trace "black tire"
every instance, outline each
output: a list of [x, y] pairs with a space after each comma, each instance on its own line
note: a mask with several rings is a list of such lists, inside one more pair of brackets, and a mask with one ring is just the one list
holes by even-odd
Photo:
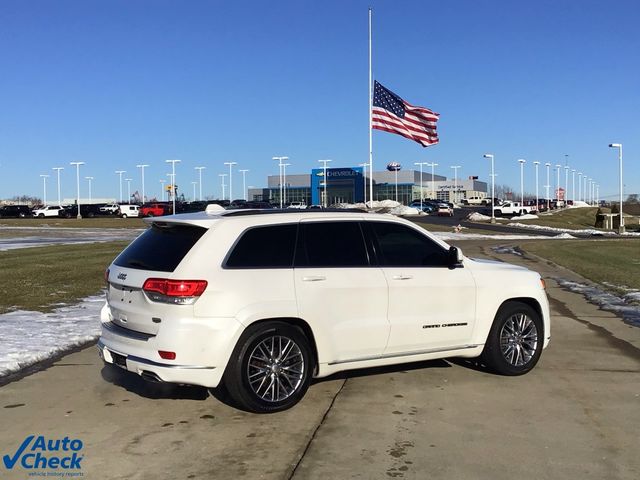
[[[224, 374], [223, 381], [230, 396], [241, 408], [258, 413], [273, 413], [291, 408], [303, 398], [310, 384], [314, 363], [308, 339], [300, 328], [278, 321], [270, 321], [248, 327], [240, 338], [234, 350]], [[281, 362], [275, 357], [268, 358], [270, 354], [279, 353]], [[264, 388], [265, 382], [269, 382], [266, 389]]]
[[544, 327], [542, 319], [536, 311], [524, 302], [510, 301], [502, 305], [497, 313], [490, 331], [481, 357], [485, 364], [498, 374], [509, 376], [523, 375], [533, 369], [540, 357], [544, 341]]
[[127, 214], [123, 214], [122, 213], [121, 218], [127, 218]]
[[502, 211], [499, 209], [498, 209], [494, 211], [494, 215], [498, 217], [501, 216], [502, 216]]
[[40, 213], [39, 215], [38, 213], [38, 218], [43, 218], [46, 216], [42, 213]]
[[88, 218], [93, 218], [95, 217], [95, 213], [91, 212], [90, 211], [87, 215]]

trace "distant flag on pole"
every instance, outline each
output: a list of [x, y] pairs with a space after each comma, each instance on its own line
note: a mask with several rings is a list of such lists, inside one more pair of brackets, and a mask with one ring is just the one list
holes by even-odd
[[376, 81], [375, 80], [372, 109], [372, 128], [397, 134], [418, 142], [424, 147], [437, 144], [439, 140], [436, 130], [436, 124], [440, 115], [426, 108], [411, 105]]

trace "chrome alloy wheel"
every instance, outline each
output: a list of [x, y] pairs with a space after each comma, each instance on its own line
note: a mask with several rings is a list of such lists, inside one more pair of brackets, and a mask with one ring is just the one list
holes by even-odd
[[502, 354], [509, 364], [516, 366], [524, 366], [531, 360], [537, 350], [538, 340], [538, 332], [535, 324], [533, 320], [523, 313], [518, 313], [513, 315], [506, 321], [501, 330], [500, 335], [500, 346]]
[[285, 400], [295, 392], [302, 383], [305, 371], [304, 358], [298, 345], [292, 339], [282, 336], [269, 336], [262, 341], [252, 350], [247, 366], [247, 378], [250, 386], [254, 393], [263, 400], [269, 402], [277, 402]]

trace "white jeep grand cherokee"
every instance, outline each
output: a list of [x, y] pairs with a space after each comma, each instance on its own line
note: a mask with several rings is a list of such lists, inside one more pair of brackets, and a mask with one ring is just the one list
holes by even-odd
[[550, 339], [550, 314], [544, 284], [537, 273], [510, 264], [468, 258], [413, 223], [387, 215], [320, 211], [236, 211], [189, 213], [146, 220], [152, 226], [124, 250], [107, 269], [108, 299], [101, 313], [102, 333], [98, 346], [102, 359], [150, 380], [215, 387], [223, 383], [238, 406], [256, 412], [274, 412], [291, 407], [303, 397], [312, 378], [325, 377], [338, 371], [447, 357], [480, 357], [483, 363], [502, 375], [520, 375], [532, 370]]

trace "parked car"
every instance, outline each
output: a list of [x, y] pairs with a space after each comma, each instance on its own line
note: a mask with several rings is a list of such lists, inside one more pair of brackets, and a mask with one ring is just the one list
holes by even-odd
[[535, 205], [531, 206], [522, 205], [520, 202], [506, 201], [502, 205], [493, 207], [494, 215], [499, 216], [518, 215], [529, 214], [537, 212]]
[[101, 311], [101, 334], [97, 347], [103, 361], [152, 381], [215, 387], [224, 384], [232, 399], [242, 408], [256, 412], [274, 412], [292, 407], [303, 397], [313, 377], [325, 377], [339, 371], [452, 357], [482, 357], [482, 363], [502, 375], [522, 375], [533, 369], [550, 339], [550, 312], [543, 281], [536, 272], [504, 263], [471, 259], [411, 222], [386, 215], [348, 212], [214, 210], [145, 220], [150, 226], [117, 257], [106, 271], [107, 301]]
[[491, 198], [484, 197], [480, 196], [471, 196], [469, 197], [461, 200], [462, 204], [467, 205], [481, 205], [485, 206], [491, 204]]
[[439, 216], [447, 216], [451, 217], [455, 214], [454, 213], [453, 209], [446, 204], [439, 204], [437, 208], [436, 215]]
[[[93, 218], [100, 215], [101, 213], [98, 206], [90, 204], [84, 205], [81, 204], [80, 209], [80, 213], [82, 217], [87, 218]], [[77, 205], [71, 205], [63, 208], [59, 211], [58, 216], [64, 218], [73, 218], [77, 217], [78, 211]]]
[[435, 212], [437, 210], [437, 206], [430, 202], [424, 201], [425, 202], [420, 202], [420, 200], [410, 202], [409, 207], [410, 207], [428, 214]]
[[172, 210], [172, 204], [168, 202], [154, 202], [150, 203], [146, 203], [141, 206], [140, 211], [141, 216], [146, 217], [155, 217], [159, 216], [170, 215]]
[[58, 206], [43, 206], [32, 211], [32, 216], [40, 218], [49, 217], [59, 217], [59, 211], [64, 207]]
[[139, 217], [139, 206], [135, 204], [124, 204], [119, 206], [118, 215], [122, 218], [135, 217]]
[[302, 202], [290, 202], [287, 208], [292, 209], [307, 209], [307, 207], [306, 203]]
[[99, 207], [99, 211], [102, 213], [106, 214], [110, 214], [114, 215], [118, 213], [120, 205], [116, 203], [114, 203], [105, 205]]
[[30, 217], [32, 216], [32, 212], [29, 206], [25, 205], [5, 205], [0, 208], [0, 217], [21, 218]]

